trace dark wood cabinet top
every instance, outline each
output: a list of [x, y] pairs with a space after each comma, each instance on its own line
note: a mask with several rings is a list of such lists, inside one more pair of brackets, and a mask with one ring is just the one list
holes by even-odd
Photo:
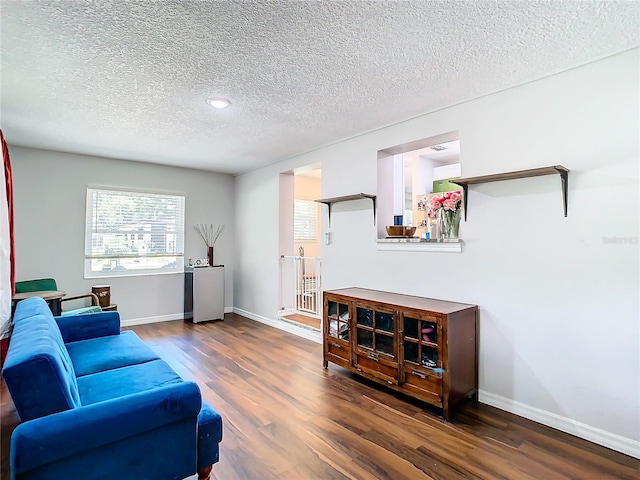
[[422, 297], [387, 292], [355, 287], [339, 289], [328, 290], [323, 293], [328, 294], [332, 294], [344, 296], [356, 301], [365, 301], [381, 303], [393, 305], [398, 307], [430, 311], [445, 314], [450, 314], [464, 310], [471, 309], [476, 309], [478, 305], [467, 304]]

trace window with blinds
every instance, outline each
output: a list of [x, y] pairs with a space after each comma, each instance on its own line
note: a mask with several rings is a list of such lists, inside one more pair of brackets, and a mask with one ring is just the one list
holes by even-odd
[[318, 213], [318, 203], [310, 200], [304, 200], [294, 199], [294, 241], [317, 241]]
[[87, 188], [85, 247], [85, 278], [183, 272], [184, 250], [184, 216], [185, 200], [184, 196], [125, 191], [93, 189]]

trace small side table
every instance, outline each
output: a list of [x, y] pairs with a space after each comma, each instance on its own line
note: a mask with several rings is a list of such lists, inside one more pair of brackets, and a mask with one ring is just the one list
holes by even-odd
[[36, 296], [42, 297], [46, 301], [54, 316], [60, 316], [62, 312], [61, 304], [61, 300], [67, 293], [63, 291], [34, 291], [32, 292], [28, 292], [18, 293], [12, 296], [12, 315], [16, 305], [19, 301]]
[[105, 307], [101, 307], [102, 309], [102, 311], [117, 311], [117, 304], [111, 304]]

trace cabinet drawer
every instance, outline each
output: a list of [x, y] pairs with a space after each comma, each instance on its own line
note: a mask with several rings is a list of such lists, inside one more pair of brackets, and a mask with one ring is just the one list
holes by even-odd
[[428, 375], [413, 369], [409, 370], [405, 370], [403, 380], [404, 386], [410, 389], [418, 389], [427, 394], [431, 394], [438, 397], [442, 397], [442, 378]]
[[384, 358], [381, 362], [381, 356], [377, 356], [374, 354], [365, 354], [358, 352], [356, 354], [354, 363], [356, 368], [360, 369], [364, 372], [393, 384], [398, 384], [398, 365], [391, 363], [385, 363]]
[[332, 340], [328, 340], [327, 345], [328, 349], [328, 353], [341, 357], [347, 360], [351, 359], [350, 358], [350, 349], [348, 346], [340, 344], [340, 343]]

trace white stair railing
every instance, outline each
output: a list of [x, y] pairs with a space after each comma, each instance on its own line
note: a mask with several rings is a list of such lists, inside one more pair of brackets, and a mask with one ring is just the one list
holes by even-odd
[[281, 256], [280, 265], [280, 274], [281, 310], [285, 313], [299, 313], [309, 315], [317, 318], [321, 318], [321, 262], [319, 257], [288, 256]]

